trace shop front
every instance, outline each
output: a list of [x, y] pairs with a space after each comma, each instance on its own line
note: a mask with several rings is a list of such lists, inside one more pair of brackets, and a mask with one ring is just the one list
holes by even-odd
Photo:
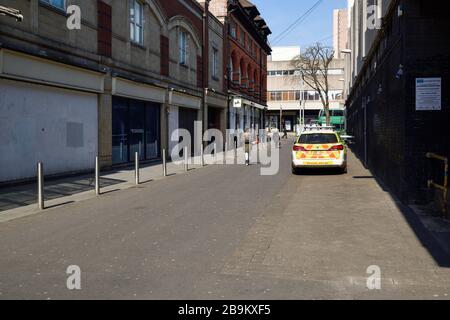
[[138, 152], [140, 160], [152, 160], [160, 158], [160, 105], [156, 103], [117, 97], [113, 97], [112, 112], [112, 156], [113, 164], [120, 164], [134, 161], [135, 152]]
[[230, 128], [232, 129], [243, 130], [247, 129], [258, 130], [264, 127], [264, 121], [263, 116], [265, 107], [264, 106], [242, 98], [236, 98], [236, 97], [231, 100], [229, 115], [230, 121]]
[[112, 164], [115, 165], [128, 163], [134, 161], [135, 153], [138, 152], [139, 159], [143, 161], [149, 161], [161, 158], [161, 103], [164, 101], [165, 93], [164, 89], [150, 86], [119, 78], [113, 78], [112, 114]]

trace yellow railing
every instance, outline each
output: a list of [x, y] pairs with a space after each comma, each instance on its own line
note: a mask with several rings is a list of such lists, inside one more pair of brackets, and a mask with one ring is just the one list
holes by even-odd
[[443, 213], [444, 217], [447, 217], [448, 213], [448, 168], [449, 170], [448, 162], [449, 164], [448, 158], [431, 152], [426, 154], [426, 157], [430, 159], [434, 159], [445, 162], [444, 163], [444, 181], [443, 185], [442, 185], [435, 183], [432, 179], [428, 180], [428, 186], [430, 189], [433, 188], [440, 190], [443, 192]]

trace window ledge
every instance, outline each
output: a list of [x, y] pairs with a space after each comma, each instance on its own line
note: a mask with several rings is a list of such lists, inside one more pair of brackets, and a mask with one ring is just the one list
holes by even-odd
[[216, 76], [212, 76], [212, 78], [213, 80], [218, 82], [219, 80], [220, 79]]
[[64, 9], [57, 7], [45, 2], [39, 1], [39, 5], [46, 8], [46, 9], [50, 9], [49, 10], [64, 16], [65, 17], [69, 17], [69, 16], [65, 10], [67, 9]]
[[144, 46], [145, 45], [138, 42], [136, 42], [132, 40], [130, 40], [132, 46], [135, 47], [139, 48], [140, 49], [144, 50], [148, 49]]
[[189, 69], [189, 66], [187, 64], [183, 63], [180, 62], [179, 65], [184, 68]]

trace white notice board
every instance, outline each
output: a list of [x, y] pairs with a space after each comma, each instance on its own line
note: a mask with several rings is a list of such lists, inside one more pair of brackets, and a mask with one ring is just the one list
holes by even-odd
[[435, 110], [441, 110], [441, 78], [416, 78], [416, 111]]

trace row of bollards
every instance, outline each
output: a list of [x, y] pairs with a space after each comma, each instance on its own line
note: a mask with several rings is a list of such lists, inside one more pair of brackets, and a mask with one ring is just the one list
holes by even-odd
[[[41, 210], [45, 209], [44, 194], [44, 169], [43, 164], [40, 160], [37, 164], [37, 186], [38, 208]], [[100, 184], [100, 172], [99, 157], [97, 156], [95, 160], [95, 191], [96, 195], [101, 195]], [[135, 154], [135, 184], [138, 185], [140, 184], [140, 171], [139, 154], [137, 151]], [[166, 155], [166, 151], [164, 148], [162, 151], [162, 163], [163, 175], [164, 177], [168, 176]], [[189, 171], [189, 158], [188, 149], [186, 146], [184, 149], [184, 168], [186, 172]], [[202, 168], [205, 164], [204, 161], [204, 151], [201, 147], [200, 157]], [[237, 155], [237, 143], [235, 143], [235, 150], [234, 148], [235, 158]], [[226, 143], [225, 150], [225, 156], [228, 151], [228, 143]], [[214, 153], [217, 153], [216, 144], [214, 147]], [[256, 146], [259, 152], [259, 145]], [[259, 157], [256, 161], [259, 162]]]

